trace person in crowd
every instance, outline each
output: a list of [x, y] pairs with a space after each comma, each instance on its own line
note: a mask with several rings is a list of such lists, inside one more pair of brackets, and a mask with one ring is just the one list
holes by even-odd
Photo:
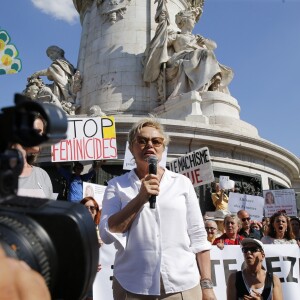
[[266, 236], [265, 236], [260, 240], [265, 244], [297, 244], [296, 240], [294, 239], [294, 235], [291, 228], [289, 218], [285, 212], [286, 211], [279, 211], [272, 215], [270, 219], [270, 223], [268, 228], [268, 232]]
[[239, 219], [236, 215], [232, 215], [230, 214], [226, 216], [225, 215], [224, 222], [225, 233], [214, 240], [213, 245], [217, 245], [217, 246], [220, 250], [224, 249], [224, 245], [239, 245], [242, 239], [243, 241], [244, 237], [238, 234], [239, 228]]
[[237, 214], [238, 217], [241, 223], [241, 228], [238, 233], [239, 233], [239, 235], [246, 237], [248, 237], [260, 240], [262, 236], [260, 230], [257, 230], [253, 228], [251, 228], [251, 218], [249, 214], [246, 210], [239, 210]]
[[82, 174], [84, 168], [83, 165], [79, 162], [75, 162], [73, 168], [73, 173], [72, 173], [59, 165], [60, 164], [56, 164], [58, 172], [66, 179], [68, 189], [67, 200], [73, 202], [80, 202], [83, 197], [83, 181], [86, 181], [85, 182], [90, 180], [96, 175], [96, 171], [99, 169], [100, 165], [96, 163], [94, 163], [92, 168], [88, 173]]
[[214, 213], [213, 219], [216, 223], [218, 228], [218, 233], [216, 233], [220, 236], [221, 235], [225, 232], [224, 225], [224, 219], [228, 214], [232, 214], [229, 211], [225, 210], [216, 210]]
[[23, 261], [8, 257], [6, 255], [4, 251], [0, 245], [0, 300], [18, 300], [22, 299], [39, 300], [50, 300], [51, 296], [44, 279], [39, 273], [33, 270]]
[[[18, 179], [18, 190], [17, 194], [20, 196], [26, 196], [42, 198], [53, 199], [53, 190], [52, 183], [49, 176], [47, 172], [41, 168], [33, 165], [36, 160], [40, 150], [39, 146], [28, 147], [24, 147], [19, 144], [13, 144], [12, 148], [19, 150], [23, 158], [23, 162], [24, 162], [22, 171]], [[44, 120], [40, 114], [36, 114], [33, 126], [38, 133], [42, 135], [44, 131], [46, 125]]]
[[228, 197], [224, 189], [221, 189], [219, 183], [215, 183], [215, 192], [211, 194], [212, 200], [212, 201], [217, 211], [218, 210], [227, 210], [228, 208]]
[[101, 214], [101, 210], [99, 205], [97, 201], [92, 197], [85, 197], [79, 202], [82, 204], [88, 209], [93, 219], [96, 226], [96, 230], [99, 244], [99, 248], [103, 243], [103, 242], [100, 237], [99, 230], [99, 226]]
[[[171, 295], [180, 299], [215, 299], [211, 277], [210, 253], [211, 245], [208, 240], [197, 196], [190, 180], [184, 175], [172, 172], [157, 163], [157, 174], [149, 174], [148, 158], [155, 155], [160, 162], [164, 150], [170, 140], [161, 123], [152, 117], [143, 119], [133, 125], [128, 136], [129, 148], [136, 162], [136, 168], [123, 175], [109, 180], [103, 199], [100, 227], [100, 235], [104, 242], [108, 244], [114, 242], [117, 249], [114, 266], [113, 293], [114, 299], [164, 299]], [[153, 196], [157, 197], [155, 208], [150, 208], [149, 200]]]
[[251, 300], [260, 300], [258, 299], [267, 300], [283, 300], [282, 286], [280, 280], [277, 276], [266, 271], [262, 264], [265, 257], [264, 247], [262, 242], [258, 240], [250, 238], [246, 238], [241, 241], [241, 248], [243, 253], [245, 266], [242, 271], [239, 271], [231, 273], [228, 279], [227, 290], [227, 300], [234, 300], [238, 299]]
[[265, 203], [266, 205], [270, 205], [275, 204], [275, 199], [273, 193], [269, 191], [269, 193], [268, 191], [265, 195]]
[[298, 243], [300, 246], [300, 222], [299, 218], [295, 217], [293, 217], [290, 219], [290, 223], [292, 230], [293, 234], [294, 234], [295, 239]]
[[[99, 228], [98, 226], [100, 222], [101, 212], [101, 210], [96, 200], [92, 197], [85, 197], [79, 202], [82, 204], [88, 209], [94, 221], [98, 240], [99, 247], [101, 247], [103, 244], [99, 232]], [[83, 300], [93, 300], [93, 289], [91, 289]], [[101, 269], [101, 265], [99, 263], [98, 267], [98, 271], [102, 270]]]
[[206, 220], [205, 223], [205, 228], [207, 232], [207, 238], [210, 243], [214, 243], [213, 242], [218, 235], [218, 228], [216, 222], [212, 220]]
[[263, 217], [262, 220], [262, 227], [261, 232], [262, 230], [262, 235], [265, 236], [267, 235], [268, 228], [270, 223], [270, 218], [268, 217]]
[[250, 225], [250, 228], [255, 230], [259, 231], [262, 236], [261, 230], [262, 224], [256, 220], [253, 220]]

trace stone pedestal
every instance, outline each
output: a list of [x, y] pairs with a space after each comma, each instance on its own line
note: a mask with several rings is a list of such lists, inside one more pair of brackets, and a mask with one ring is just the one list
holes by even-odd
[[214, 91], [208, 91], [206, 92], [202, 92], [201, 94], [202, 102], [202, 106], [201, 104], [203, 114], [209, 117], [218, 115], [219, 116], [228, 116], [232, 118], [239, 119], [240, 119], [239, 112], [240, 114], [240, 107], [238, 104], [237, 100], [231, 96], [231, 95], [220, 92]]
[[202, 99], [198, 92], [194, 91], [169, 99], [163, 104], [153, 110], [154, 114], [159, 117], [169, 119], [182, 120], [201, 123], [208, 124], [208, 118], [202, 114], [201, 105]]
[[232, 129], [238, 133], [259, 137], [256, 127], [244, 121], [240, 120], [240, 107], [238, 104], [237, 100], [230, 95], [225, 93], [214, 91], [209, 91], [207, 92], [202, 92], [201, 95], [202, 100], [201, 105], [202, 112], [208, 119], [209, 124], [213, 125], [220, 126], [225, 129]]

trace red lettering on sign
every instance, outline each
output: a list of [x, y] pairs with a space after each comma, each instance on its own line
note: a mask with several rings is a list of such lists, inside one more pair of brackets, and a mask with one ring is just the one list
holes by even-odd
[[103, 139], [93, 138], [84, 138], [80, 139], [62, 140], [57, 144], [52, 146], [52, 160], [55, 161], [93, 160], [106, 159], [113, 158], [117, 158], [116, 139], [114, 138]]
[[200, 183], [204, 181], [200, 179], [200, 169], [194, 169], [196, 170], [192, 170], [185, 173], [181, 173], [190, 179], [193, 185], [196, 183]]

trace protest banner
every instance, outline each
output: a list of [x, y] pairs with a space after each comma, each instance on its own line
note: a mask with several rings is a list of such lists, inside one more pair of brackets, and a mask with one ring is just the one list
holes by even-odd
[[236, 213], [240, 210], [245, 210], [249, 213], [250, 217], [254, 220], [261, 221], [263, 216], [264, 208], [264, 199], [263, 197], [237, 193], [230, 192], [229, 195], [228, 206], [228, 210], [232, 213]]
[[182, 174], [188, 177], [191, 181], [194, 187], [200, 186], [215, 181], [213, 172], [212, 165], [209, 153], [209, 148], [205, 147], [189, 153], [174, 160], [170, 162], [169, 166], [171, 171]]
[[288, 216], [297, 216], [296, 197], [294, 189], [285, 189], [279, 190], [280, 189], [276, 190], [265, 190], [264, 189], [263, 194], [265, 201], [265, 212], [264, 210], [265, 217], [270, 217], [275, 213], [281, 210], [285, 210]]
[[220, 176], [219, 179], [219, 183], [220, 189], [226, 190], [230, 190], [234, 188], [235, 184], [236, 183], [232, 180], [230, 180], [229, 176]]
[[[300, 273], [299, 269], [300, 251], [298, 245], [284, 244], [286, 245], [264, 245], [266, 257], [263, 263], [264, 267], [271, 273], [277, 275], [282, 283], [283, 295], [283, 299], [296, 299], [299, 292], [299, 287]], [[211, 259], [212, 280], [213, 282], [215, 295], [218, 300], [226, 299], [227, 282], [230, 272], [241, 270], [244, 259], [240, 246], [226, 245], [222, 251], [213, 245], [210, 253]], [[113, 300], [112, 291], [112, 283], [114, 256], [116, 251], [113, 245], [103, 245], [100, 249], [100, 261], [103, 269], [97, 274], [94, 284], [94, 300]]]
[[117, 153], [115, 125], [114, 117], [108, 116], [100, 117], [90, 118], [86, 117], [82, 118], [68, 118], [68, 123], [67, 138], [52, 146], [51, 149], [52, 162], [73, 161], [96, 160], [100, 160], [117, 159]]
[[97, 202], [101, 209], [104, 194], [106, 187], [107, 186], [96, 184], [95, 184], [88, 182], [83, 182], [83, 197], [93, 197]]

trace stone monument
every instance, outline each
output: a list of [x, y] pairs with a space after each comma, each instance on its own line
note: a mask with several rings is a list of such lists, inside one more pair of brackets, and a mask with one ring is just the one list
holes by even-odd
[[[69, 115], [75, 115], [75, 112], [78, 107], [75, 101], [78, 92], [81, 88], [81, 81], [82, 81], [80, 73], [74, 67], [64, 56], [64, 50], [57, 46], [49, 46], [46, 51], [47, 55], [52, 61], [51, 65], [46, 69], [37, 71], [28, 78], [28, 83], [23, 93], [31, 99], [36, 101], [52, 103], [60, 107]], [[44, 84], [44, 83], [40, 76], [45, 76], [54, 83], [48, 84]]]
[[233, 78], [233, 71], [218, 61], [214, 53], [217, 43], [192, 32], [196, 22], [201, 22], [201, 14], [205, 13], [204, 0], [73, 0], [74, 5], [80, 15], [82, 30], [78, 62], [77, 66], [83, 79], [81, 90], [77, 93], [76, 104], [80, 104], [77, 114], [88, 114], [95, 105], [106, 115], [114, 115], [116, 120], [118, 152], [119, 161], [113, 162], [121, 167], [128, 131], [132, 124], [141, 117], [153, 114], [161, 119], [172, 139], [168, 152], [168, 161], [205, 146], [209, 148], [215, 175], [241, 175], [261, 184], [260, 189], [268, 189], [275, 183], [282, 187], [300, 186], [299, 173], [300, 166], [298, 158], [288, 151], [261, 138], [254, 126], [240, 119], [240, 107], [237, 100], [230, 93], [230, 82]]

